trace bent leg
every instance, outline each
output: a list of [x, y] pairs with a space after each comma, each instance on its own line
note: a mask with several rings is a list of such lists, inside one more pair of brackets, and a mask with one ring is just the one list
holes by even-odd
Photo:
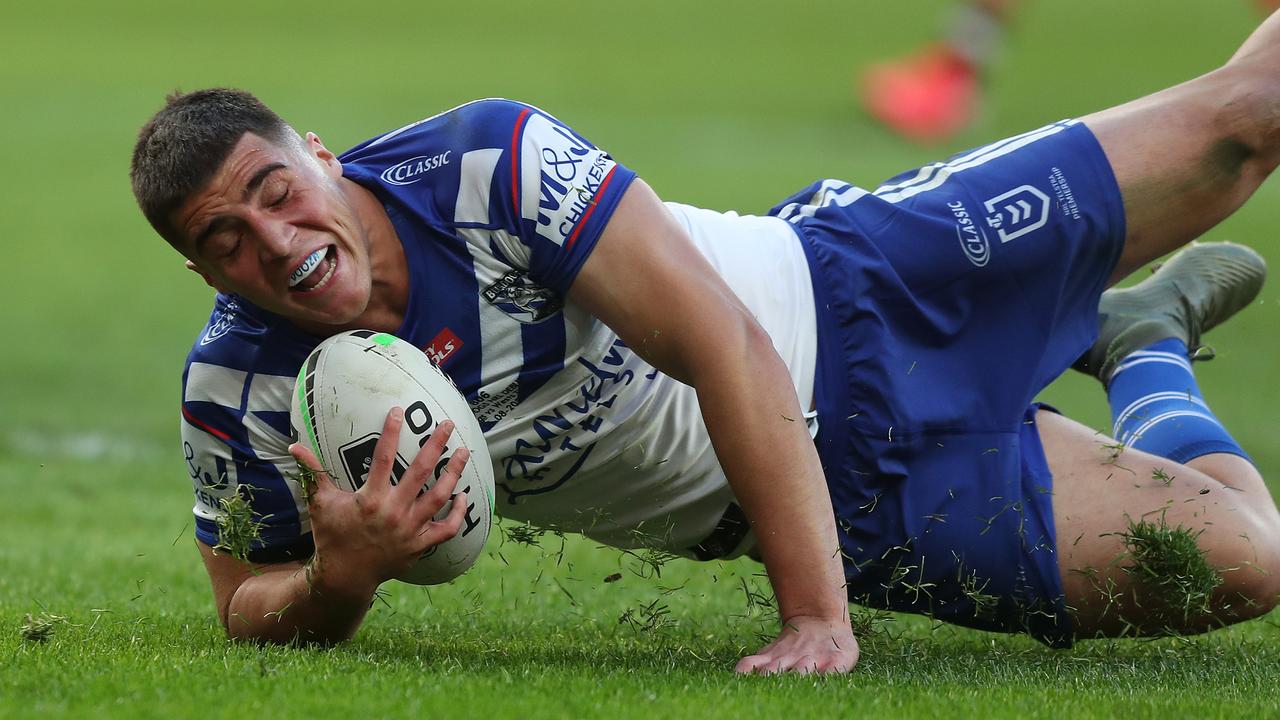
[[1120, 106], [1081, 118], [1096, 136], [1110, 162], [1122, 193], [1127, 223], [1126, 247], [1112, 277], [1112, 283], [1206, 232], [1241, 206], [1280, 162], [1280, 13], [1265, 20], [1224, 67], [1188, 82]]
[[[1048, 462], [1054, 478], [1053, 506], [1059, 563], [1067, 605], [1073, 609], [1077, 638], [1132, 634], [1197, 633], [1264, 614], [1275, 607], [1280, 590], [1280, 515], [1260, 474], [1242, 457], [1219, 453], [1202, 456], [1184, 465], [1138, 450], [1125, 449], [1107, 437], [1066, 418], [1042, 410], [1036, 418]], [[1216, 586], [1205, 604], [1177, 591], [1179, 581], [1144, 575], [1153, 558], [1138, 559], [1143, 548], [1131, 539], [1134, 523], [1142, 522], [1194, 541], [1217, 578], [1203, 588]], [[1154, 548], [1157, 571], [1163, 545]]]

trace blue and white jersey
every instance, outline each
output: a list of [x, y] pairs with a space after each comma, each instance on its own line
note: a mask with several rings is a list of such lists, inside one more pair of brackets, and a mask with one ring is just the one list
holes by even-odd
[[[522, 103], [483, 99], [364, 142], [340, 156], [345, 177], [371, 190], [383, 204], [402, 243], [411, 279], [408, 306], [398, 336], [417, 346], [450, 375], [482, 425], [494, 464], [497, 512], [508, 517], [585, 535], [618, 547], [657, 546], [688, 554], [720, 523], [733, 498], [714, 457], [692, 389], [661, 374], [633, 353], [610, 329], [567, 299], [567, 292], [635, 174], [551, 116]], [[184, 452], [196, 492], [197, 537], [216, 545], [222, 500], [237, 493], [248, 500], [263, 528], [254, 558], [262, 561], [307, 556], [311, 548], [306, 508], [289, 454], [289, 403], [296, 370], [320, 339], [238, 298], [218, 295], [213, 313], [187, 359], [182, 407]], [[766, 326], [791, 369], [803, 407], [810, 407], [816, 346], [812, 291], [803, 253], [788, 224], [775, 218], [742, 217], [670, 205], [698, 245]], [[748, 535], [726, 553], [744, 553], [752, 543]]]

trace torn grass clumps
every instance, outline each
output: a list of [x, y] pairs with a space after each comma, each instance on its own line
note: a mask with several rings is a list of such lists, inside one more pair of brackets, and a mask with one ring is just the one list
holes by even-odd
[[[251, 505], [240, 491], [230, 496], [219, 499], [222, 511], [216, 519], [219, 532], [219, 541], [214, 547], [215, 551], [225, 551], [237, 560], [245, 563], [249, 562], [249, 554], [255, 543], [261, 540], [262, 521], [255, 519]], [[240, 490], [246, 490], [246, 486], [240, 486]]]
[[527, 523], [519, 523], [503, 528], [506, 539], [516, 544], [533, 547], [540, 546], [541, 538], [549, 531]]
[[1224, 582], [1219, 574], [1210, 566], [1197, 542], [1203, 531], [1194, 532], [1182, 526], [1169, 527], [1162, 514], [1157, 522], [1129, 519], [1127, 531], [1119, 534], [1126, 549], [1126, 554], [1131, 563], [1123, 568], [1159, 607], [1153, 609], [1172, 628], [1185, 626], [1191, 621], [1209, 614], [1212, 594]]
[[52, 635], [55, 627], [59, 624], [66, 622], [67, 617], [55, 615], [42, 611], [39, 615], [25, 614], [25, 620], [20, 630], [23, 640], [40, 643], [47, 642]]

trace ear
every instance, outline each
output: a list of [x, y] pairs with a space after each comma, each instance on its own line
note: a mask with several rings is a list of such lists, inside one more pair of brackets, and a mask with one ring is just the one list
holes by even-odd
[[187, 269], [192, 271], [201, 276], [201, 277], [208, 286], [220, 292], [224, 292], [223, 289], [218, 286], [208, 273], [201, 269], [197, 264], [190, 260], [186, 260], [185, 265]]
[[325, 169], [326, 174], [339, 179], [342, 175], [342, 166], [336, 155], [329, 150], [315, 133], [309, 131], [305, 136], [305, 143], [307, 148], [320, 162]]

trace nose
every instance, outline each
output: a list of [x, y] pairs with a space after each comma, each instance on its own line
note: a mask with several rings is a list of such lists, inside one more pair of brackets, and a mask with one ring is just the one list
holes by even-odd
[[290, 223], [278, 217], [272, 217], [264, 214], [259, 216], [252, 221], [253, 230], [259, 240], [258, 244], [260, 259], [266, 261], [289, 256], [296, 234], [296, 228]]

